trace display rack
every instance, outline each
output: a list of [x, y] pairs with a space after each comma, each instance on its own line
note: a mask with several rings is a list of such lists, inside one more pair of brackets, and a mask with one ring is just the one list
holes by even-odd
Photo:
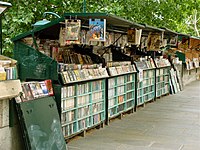
[[156, 72], [154, 61], [153, 63], [153, 59], [149, 59], [151, 60], [146, 60], [136, 61], [135, 63], [139, 73], [138, 74], [137, 91], [137, 106], [139, 106], [145, 104], [147, 102], [155, 99], [155, 70]]
[[96, 79], [96, 80], [84, 82], [79, 82], [62, 86], [58, 84], [54, 85], [54, 90], [56, 94], [56, 99], [61, 99], [61, 105], [60, 103], [61, 109], [61, 118], [62, 130], [65, 137], [65, 138], [69, 138], [71, 136], [81, 132], [89, 128], [104, 122], [105, 120], [105, 79]]
[[136, 83], [136, 70], [134, 65], [131, 65], [131, 62], [112, 62], [111, 65], [107, 64], [110, 76], [108, 79], [108, 119], [114, 118], [114, 117], [118, 116], [124, 112], [126, 112], [130, 110], [134, 110], [135, 106], [135, 99], [136, 95], [135, 91]]
[[168, 60], [168, 59], [161, 58], [157, 58], [155, 59], [156, 69], [156, 98], [161, 97], [161, 96], [169, 94], [170, 90], [169, 78], [169, 74], [170, 66], [171, 66], [169, 61]]

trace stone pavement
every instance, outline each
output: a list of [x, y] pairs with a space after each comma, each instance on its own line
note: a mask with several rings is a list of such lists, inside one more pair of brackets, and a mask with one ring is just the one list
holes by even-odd
[[140, 108], [134, 113], [123, 116], [121, 120], [117, 119], [111, 121], [110, 125], [100, 129], [90, 131], [85, 137], [79, 137], [74, 139], [68, 143], [68, 150], [200, 150], [200, 81], [195, 81], [186, 86], [184, 90], [175, 95], [166, 96], [160, 99], [155, 102], [147, 104], [144, 108]]

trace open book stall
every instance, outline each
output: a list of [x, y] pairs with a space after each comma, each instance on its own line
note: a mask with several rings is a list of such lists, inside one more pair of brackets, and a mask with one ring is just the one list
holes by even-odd
[[[115, 105], [114, 111], [110, 110], [109, 116], [134, 107], [135, 101], [134, 102], [135, 96], [134, 89], [136, 68], [131, 63], [129, 57], [129, 61], [124, 62], [113, 57], [112, 52], [120, 53], [120, 51], [116, 50], [117, 46], [125, 45], [126, 40], [125, 31], [130, 25], [134, 25], [133, 23], [117, 17], [103, 13], [101, 14], [73, 14], [65, 14], [65, 16], [41, 27], [38, 27], [31, 31], [18, 36], [13, 39], [15, 46], [14, 50], [15, 58], [19, 61], [18, 65], [19, 71], [19, 76], [22, 81], [29, 81], [33, 80], [38, 81], [50, 79], [52, 80], [57, 105], [61, 119], [62, 130], [63, 134], [66, 138], [82, 132], [97, 125], [104, 123], [108, 117], [107, 106]], [[110, 76], [115, 80], [114, 85], [115, 83], [114, 93], [110, 92], [108, 96], [108, 92], [107, 87], [112, 87], [113, 84], [112, 79], [106, 79]], [[110, 100], [108, 104], [106, 100], [108, 97], [111, 99], [111, 94], [114, 94], [114, 101]], [[142, 27], [142, 25], [136, 24], [134, 26]], [[114, 48], [109, 47], [113, 42]], [[113, 64], [113, 60], [119, 61]], [[116, 76], [121, 75], [120, 78]], [[104, 49], [101, 48], [103, 45]]]
[[[184, 84], [187, 84], [187, 80], [190, 81], [192, 81], [198, 79], [200, 74], [200, 65], [199, 67], [200, 61], [200, 38], [195, 37], [191, 36], [189, 36], [188, 39], [188, 47], [180, 49], [182, 50], [182, 51], [185, 55], [185, 65], [186, 67], [184, 69], [183, 76]], [[180, 46], [181, 48], [181, 43]]]
[[108, 87], [108, 119], [115, 117], [119, 115], [122, 115], [123, 112], [126, 112], [130, 110], [133, 112], [134, 111], [136, 106], [135, 101], [136, 97], [136, 93], [135, 89], [136, 85], [136, 74], [137, 72], [134, 64], [131, 64], [131, 61], [123, 61], [118, 62], [107, 62], [107, 66], [110, 77], [107, 79]]
[[167, 52], [171, 57], [171, 61], [173, 65], [174, 70], [176, 71], [175, 74], [177, 74], [180, 89], [183, 89], [183, 86], [187, 84], [192, 81], [194, 81], [199, 78], [200, 71], [199, 62], [199, 57], [200, 53], [199, 48], [200, 40], [199, 38], [184, 34], [180, 34], [179, 32], [177, 42], [177, 46], [175, 47], [171, 47]]
[[[124, 22], [119, 21], [116, 25], [122, 24], [122, 25], [121, 29], [117, 27], [116, 27], [115, 31], [117, 31], [116, 33], [110, 32], [111, 38], [112, 40], [109, 47], [107, 48], [106, 55], [110, 55], [112, 57], [109, 59], [105, 59], [106, 61], [106, 67], [109, 74], [109, 78], [107, 80], [107, 89], [108, 93], [107, 94], [108, 103], [107, 112], [108, 110], [107, 117], [107, 122], [109, 122], [109, 119], [113, 118], [117, 116], [122, 116], [122, 114], [128, 111], [132, 111], [130, 112], [136, 111], [136, 96], [137, 74], [137, 70], [135, 65], [132, 60], [130, 48], [130, 47], [133, 43], [134, 45], [139, 42], [140, 37], [141, 33], [141, 28], [144, 28], [144, 26], [133, 22], [125, 21], [124, 19]], [[138, 35], [138, 37], [135, 36]]]
[[156, 63], [155, 65], [156, 52], [160, 50], [161, 44], [162, 38], [161, 40], [162, 34], [163, 31], [164, 33], [164, 30], [159, 28], [153, 27], [146, 24], [144, 24], [145, 28], [142, 31], [141, 41], [139, 47], [133, 51], [135, 51], [135, 52], [133, 56], [135, 64], [136, 64], [138, 71], [138, 76], [137, 95], [137, 106], [145, 104], [145, 103], [156, 99], [156, 91], [157, 86], [156, 77]]
[[169, 49], [169, 48], [176, 47], [177, 43], [178, 35], [178, 33], [171, 30], [167, 28], [161, 28], [165, 30], [165, 31], [163, 34], [162, 42], [161, 47], [162, 56], [156, 58], [155, 61], [157, 69], [156, 74], [156, 86], [157, 88], [156, 97], [158, 97], [172, 93], [172, 89], [173, 87], [171, 83], [172, 81], [172, 75], [169, 73], [172, 71], [174, 71], [174, 69], [171, 65], [170, 59], [170, 55], [165, 51]]
[[[14, 50], [14, 58], [18, 61], [19, 77], [22, 82], [22, 87], [26, 87], [26, 84], [30, 85], [35, 84], [33, 87], [39, 94], [20, 97], [19, 103], [23, 105], [27, 102], [31, 102], [34, 99], [54, 99], [48, 103], [56, 106], [51, 102], [55, 99], [62, 128], [62, 133], [66, 139], [70, 138], [78, 134], [84, 134], [88, 129], [103, 126], [105, 122], [108, 124], [110, 119], [117, 117], [128, 111], [136, 111], [136, 107], [144, 104], [157, 98], [168, 94], [174, 90], [173, 83], [178, 81], [168, 59], [169, 51], [163, 51], [163, 47], [171, 46], [175, 46], [177, 41], [177, 34], [167, 29], [156, 28], [145, 24], [139, 24], [105, 13], [65, 13], [63, 17], [50, 22], [44, 25], [36, 27], [32, 30], [18, 36], [13, 39], [15, 45]], [[37, 91], [37, 85], [45, 87], [45, 82], [51, 82], [53, 89], [53, 94], [44, 94], [41, 90]], [[30, 93], [25, 91], [25, 95]], [[179, 77], [182, 78], [181, 72]], [[33, 106], [38, 104], [31, 104]]]

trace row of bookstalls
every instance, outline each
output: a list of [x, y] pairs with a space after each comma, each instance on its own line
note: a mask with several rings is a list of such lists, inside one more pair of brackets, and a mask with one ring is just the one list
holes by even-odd
[[[158, 28], [143, 24], [139, 24], [105, 13], [66, 13], [63, 17], [53, 21], [45, 25], [37, 27], [30, 31], [22, 34], [13, 39], [14, 45], [14, 56], [17, 61], [17, 65], [19, 77], [22, 83], [22, 94], [16, 98], [16, 105], [24, 136], [25, 146], [28, 149], [48, 144], [34, 143], [35, 139], [41, 138], [43, 143], [51, 143], [50, 146], [62, 149], [65, 145], [61, 137], [68, 139], [80, 133], [84, 134], [86, 130], [98, 126], [103, 126], [104, 123], [109, 124], [110, 119], [120, 116], [121, 117], [123, 113], [136, 111], [138, 106], [144, 106], [147, 102], [152, 101], [169, 94], [174, 94], [183, 89], [184, 79], [192, 77], [196, 80], [200, 73], [199, 66], [199, 57], [200, 39], [177, 33], [165, 28]], [[48, 139], [42, 137], [42, 134], [49, 135]], [[60, 143], [53, 136], [59, 137]], [[57, 130], [61, 132], [54, 132]]]

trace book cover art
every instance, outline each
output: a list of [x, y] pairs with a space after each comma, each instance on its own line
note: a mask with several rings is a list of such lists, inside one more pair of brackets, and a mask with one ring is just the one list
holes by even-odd
[[65, 35], [66, 37], [66, 41], [78, 41], [79, 39], [80, 30], [81, 26], [81, 20], [65, 20], [66, 31]]
[[43, 91], [43, 90], [40, 83], [38, 82], [35, 83], [35, 84], [37, 91], [39, 95], [40, 96], [44, 96]]
[[90, 78], [90, 76], [88, 72], [88, 69], [83, 69], [83, 73], [85, 78], [86, 79]]
[[83, 70], [78, 70], [80, 75], [81, 80], [87, 79], [86, 78], [86, 77]]
[[43, 94], [44, 95], [48, 95], [48, 91], [46, 85], [44, 81], [38, 83], [40, 84]]
[[44, 81], [48, 91], [48, 94], [51, 96], [55, 95], [54, 94], [52, 85], [52, 81], [50, 80], [46, 80]]
[[148, 36], [147, 45], [147, 50], [150, 51], [156, 51], [160, 50], [160, 47], [162, 42], [161, 37], [159, 33], [152, 33], [150, 32]]
[[23, 85], [22, 83], [22, 89], [24, 90], [25, 96], [23, 97], [27, 97], [23, 100], [27, 101], [25, 100], [30, 100], [34, 99], [33, 95], [30, 88], [28, 83], [24, 83]]
[[143, 61], [139, 61], [135, 62], [135, 63], [138, 69], [147, 69], [148, 68], [146, 63]]
[[74, 71], [75, 70], [69, 70], [71, 73], [73, 80], [73, 81], [77, 81], [77, 77]]
[[128, 42], [132, 44], [135, 44], [135, 38], [136, 34], [135, 36], [136, 32], [135, 29], [129, 29], [127, 33]]
[[32, 94], [34, 98], [38, 98], [40, 96], [39, 91], [38, 91], [35, 83], [28, 83], [29, 86]]
[[123, 72], [122, 67], [120, 66], [116, 66], [118, 67], [115, 67], [117, 71], [117, 74], [122, 74]]
[[66, 72], [63, 72], [64, 78], [67, 84], [68, 83], [71, 81], [68, 71], [64, 71]]
[[74, 81], [72, 74], [73, 73], [69, 70], [65, 71], [67, 72], [63, 72], [65, 73], [66, 80], [68, 76], [69, 79], [69, 82]]
[[78, 81], [82, 79], [81, 78], [78, 70], [74, 70], [74, 75], [75, 73], [76, 78]]
[[22, 83], [21, 85], [22, 89], [22, 93], [20, 97], [22, 101], [23, 102], [28, 100], [27, 97], [27, 93], [25, 93], [26, 91], [24, 84]]
[[61, 80], [63, 84], [64, 84], [68, 83], [66, 81], [66, 79], [63, 71], [62, 73], [60, 73]]
[[89, 19], [89, 29], [90, 37], [90, 41], [105, 41], [106, 39], [106, 19]]

